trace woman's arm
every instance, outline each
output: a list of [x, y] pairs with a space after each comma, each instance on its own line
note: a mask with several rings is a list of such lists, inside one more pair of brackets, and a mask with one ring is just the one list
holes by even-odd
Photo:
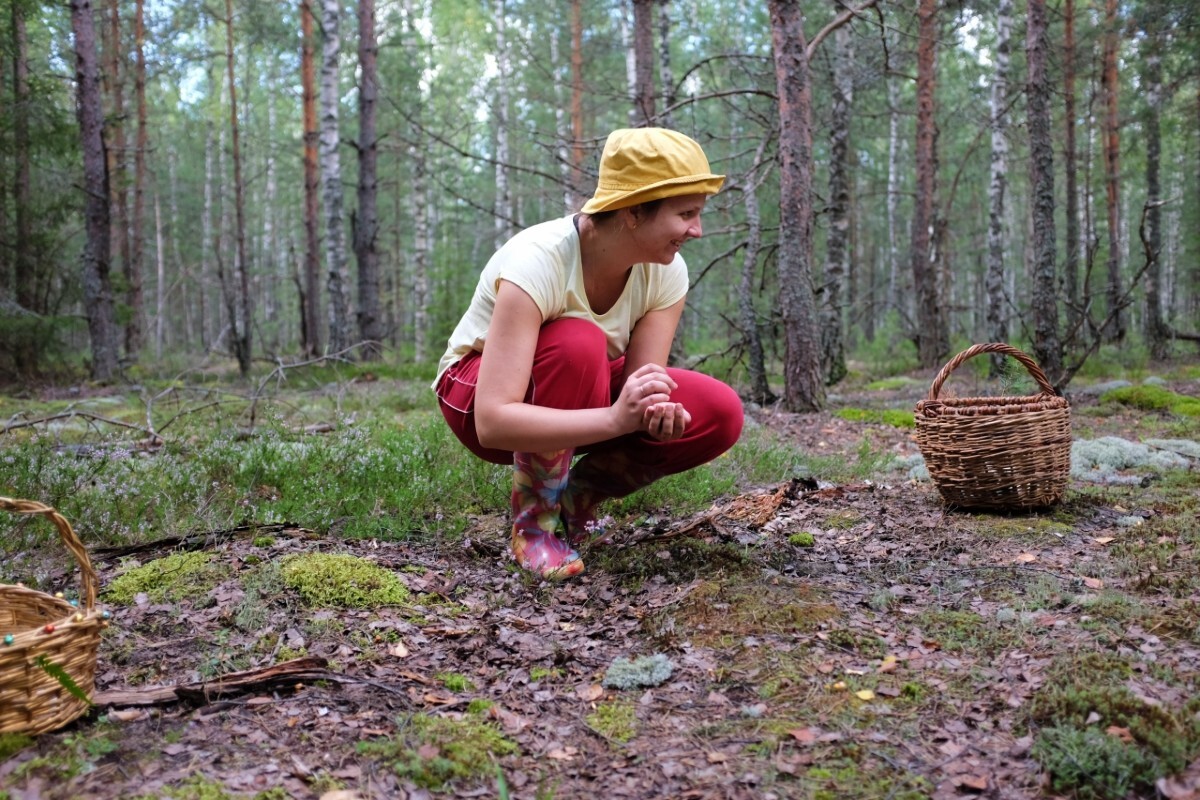
[[[540, 309], [526, 292], [511, 282], [501, 280], [481, 360], [475, 403], [476, 431], [481, 444], [487, 447], [524, 452], [545, 452], [586, 445], [645, 429], [644, 417], [651, 407], [668, 399], [667, 393], [674, 385], [663, 369], [651, 364], [627, 374], [625, 386], [617, 403], [605, 408], [569, 410], [540, 407], [525, 403], [538, 338], [543, 321]], [[664, 358], [669, 350], [671, 335], [667, 336]]]

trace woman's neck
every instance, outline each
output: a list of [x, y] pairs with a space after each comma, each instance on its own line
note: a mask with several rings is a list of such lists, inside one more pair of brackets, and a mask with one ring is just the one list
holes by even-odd
[[588, 214], [579, 214], [576, 219], [580, 241], [581, 259], [585, 271], [600, 275], [624, 276], [633, 265], [639, 260], [634, 252], [623, 223], [617, 218], [610, 219], [604, 224], [598, 224]]

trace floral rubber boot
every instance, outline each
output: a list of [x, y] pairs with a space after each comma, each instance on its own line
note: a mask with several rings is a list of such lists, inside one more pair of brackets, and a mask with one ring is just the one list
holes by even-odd
[[584, 456], [571, 471], [568, 484], [562, 492], [560, 502], [568, 542], [575, 547], [611, 541], [606, 528], [614, 521], [609, 517], [597, 518], [596, 509], [606, 499], [623, 497], [652, 483], [663, 475], [657, 471], [637, 463], [624, 450], [613, 450], [607, 452]]
[[514, 477], [512, 495], [513, 525], [511, 545], [514, 557], [520, 566], [549, 580], [561, 580], [583, 573], [584, 565], [578, 553], [557, 534], [562, 525], [559, 500], [565, 486], [573, 453], [570, 449], [549, 453], [514, 453]]

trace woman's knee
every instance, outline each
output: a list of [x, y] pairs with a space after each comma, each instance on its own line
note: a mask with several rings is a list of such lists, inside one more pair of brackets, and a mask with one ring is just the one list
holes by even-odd
[[532, 383], [529, 401], [537, 405], [564, 408], [600, 407], [608, 404], [610, 376], [606, 336], [600, 328], [590, 321], [570, 318], [563, 318], [545, 324], [540, 331], [532, 372]]

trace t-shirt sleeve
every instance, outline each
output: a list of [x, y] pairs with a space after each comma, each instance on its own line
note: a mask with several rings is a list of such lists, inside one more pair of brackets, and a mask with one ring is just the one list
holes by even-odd
[[565, 278], [560, 260], [553, 252], [537, 244], [526, 244], [522, 247], [510, 242], [493, 256], [492, 271], [493, 291], [498, 292], [501, 280], [507, 280], [525, 291], [535, 302], [542, 314], [543, 320], [549, 320], [561, 315], [561, 299], [565, 291]]
[[650, 294], [648, 311], [665, 309], [673, 305], [686, 296], [689, 285], [688, 271], [682, 255], [677, 255], [669, 265], [656, 268], [652, 274], [656, 275], [658, 279]]

